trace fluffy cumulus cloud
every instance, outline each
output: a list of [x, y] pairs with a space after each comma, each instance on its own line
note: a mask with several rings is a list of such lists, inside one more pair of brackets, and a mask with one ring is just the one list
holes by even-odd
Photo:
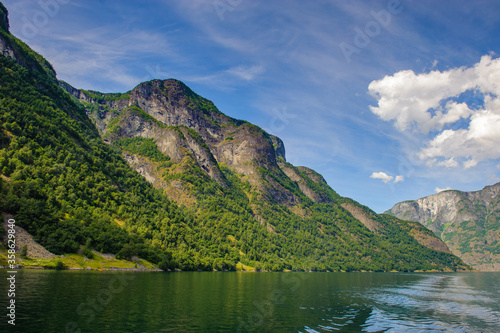
[[[416, 74], [409, 69], [370, 83], [368, 92], [378, 100], [378, 105], [370, 107], [371, 111], [386, 121], [393, 121], [396, 128], [401, 131], [420, 132], [428, 137], [427, 146], [420, 150], [418, 156], [429, 164], [438, 166], [472, 168], [482, 161], [500, 158], [500, 58], [493, 59], [490, 55], [485, 55], [474, 66], [456, 68], [445, 71], [432, 71], [428, 73]], [[459, 99], [466, 94], [473, 97], [463, 101]]]
[[393, 180], [395, 178], [392, 176], [390, 176], [383, 172], [375, 172], [369, 177], [375, 179], [380, 179], [385, 183], [387, 183]]
[[398, 183], [399, 182], [404, 181], [404, 176], [400, 175], [399, 175], [395, 177], [389, 175], [384, 172], [375, 172], [371, 174], [370, 178], [383, 180], [382, 181], [387, 184], [388, 183], [394, 181], [394, 183]]

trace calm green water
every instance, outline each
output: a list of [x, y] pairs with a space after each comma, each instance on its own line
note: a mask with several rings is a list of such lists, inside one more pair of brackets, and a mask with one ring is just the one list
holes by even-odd
[[500, 327], [500, 273], [406, 274], [365, 273], [256, 273], [220, 272], [140, 273], [24, 270], [18, 272], [16, 284], [16, 327], [7, 325], [7, 271], [0, 270], [1, 332], [256, 332], [413, 332], [497, 332]]

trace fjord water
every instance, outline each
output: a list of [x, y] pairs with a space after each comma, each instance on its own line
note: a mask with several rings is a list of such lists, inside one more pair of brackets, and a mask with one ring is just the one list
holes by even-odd
[[[8, 326], [5, 314], [0, 324], [1, 332], [255, 332], [422, 332], [497, 332], [500, 325], [500, 273], [273, 273], [229, 272], [183, 272], [169, 273], [23, 270], [18, 272], [16, 283], [16, 327]], [[6, 313], [7, 271], [0, 270], [2, 312]]]

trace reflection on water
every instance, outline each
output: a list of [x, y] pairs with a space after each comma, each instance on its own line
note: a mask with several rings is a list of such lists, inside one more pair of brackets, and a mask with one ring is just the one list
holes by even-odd
[[[316, 325], [315, 327], [305, 326], [301, 332], [349, 332], [353, 331], [374, 332], [498, 332], [500, 328], [500, 316], [498, 284], [474, 286], [466, 282], [478, 274], [496, 274], [494, 273], [472, 273], [457, 275], [424, 275], [422, 279], [410, 284], [391, 284], [383, 287], [360, 290], [357, 296], [362, 298], [366, 301], [361, 305], [354, 303], [342, 310], [325, 316], [324, 320], [327, 324]], [[360, 326], [352, 325], [360, 321], [364, 322]]]
[[[47, 271], [19, 271], [16, 283], [16, 327], [8, 327], [5, 320], [0, 320], [0, 332], [117, 332], [300, 332], [305, 333], [332, 332], [498, 332], [500, 325], [500, 273], [460, 273], [410, 274], [366, 273], [266, 273], [216, 272], [142, 273]], [[6, 295], [6, 271], [0, 270], [0, 293]], [[0, 307], [5, 308], [5, 297], [0, 295]]]

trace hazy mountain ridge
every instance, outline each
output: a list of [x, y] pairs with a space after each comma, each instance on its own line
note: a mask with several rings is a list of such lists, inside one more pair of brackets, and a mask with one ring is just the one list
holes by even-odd
[[500, 270], [500, 182], [478, 191], [468, 192], [453, 190], [448, 190], [413, 201], [407, 201], [396, 204], [388, 213], [405, 220], [418, 221], [430, 229], [446, 243], [453, 253], [459, 256], [468, 264], [478, 269], [485, 270]]
[[[420, 225], [377, 214], [356, 202], [340, 196], [327, 185], [322, 176], [305, 167], [296, 167], [286, 162], [283, 142], [253, 124], [225, 116], [209, 101], [197, 95], [182, 82], [175, 80], [155, 80], [142, 83], [129, 92], [112, 94], [79, 90], [56, 80], [50, 64], [2, 28], [2, 41], [17, 57], [0, 56], [0, 116], [2, 123], [0, 134], [0, 210], [14, 215], [17, 222], [52, 252], [58, 254], [77, 251], [84, 243], [86, 248], [115, 253], [123, 259], [138, 255], [166, 269], [234, 269], [241, 264], [257, 269], [276, 270], [400, 270], [454, 270], [467, 268], [458, 258], [423, 243], [418, 235], [427, 235], [428, 231]], [[346, 202], [363, 211], [380, 225], [374, 233], [341, 205]]]

